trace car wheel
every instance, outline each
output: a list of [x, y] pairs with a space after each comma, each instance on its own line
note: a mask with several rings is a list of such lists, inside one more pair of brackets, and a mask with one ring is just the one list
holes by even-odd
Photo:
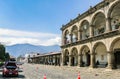
[[18, 74], [15, 76], [18, 77]]
[[2, 73], [2, 77], [5, 77], [4, 73]]

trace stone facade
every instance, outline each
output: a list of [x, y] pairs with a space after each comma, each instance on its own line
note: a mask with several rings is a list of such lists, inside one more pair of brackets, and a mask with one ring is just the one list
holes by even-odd
[[56, 65], [60, 66], [61, 60], [61, 53], [59, 52], [54, 52], [45, 54], [39, 55], [37, 55], [33, 57], [30, 57], [28, 58], [29, 62], [28, 63], [42, 64], [45, 65], [55, 65], [56, 67]]
[[61, 49], [62, 53], [61, 55], [62, 59], [61, 64], [63, 67], [64, 65], [71, 66], [75, 66], [84, 67], [86, 66], [94, 68], [95, 67], [104, 67], [112, 69], [117, 68], [120, 64], [120, 25], [120, 0], [105, 0], [93, 7], [90, 7], [90, 9], [84, 13], [80, 15], [73, 20], [72, 20], [67, 24], [62, 26], [61, 30], [62, 32], [62, 42]]

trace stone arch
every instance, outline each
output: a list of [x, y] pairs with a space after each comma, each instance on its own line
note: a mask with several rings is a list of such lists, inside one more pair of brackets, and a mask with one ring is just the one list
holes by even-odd
[[80, 51], [82, 55], [82, 65], [85, 66], [89, 66], [90, 64], [90, 58], [91, 60], [90, 55], [90, 48], [86, 45], [85, 45], [81, 47]]
[[85, 49], [83, 48], [88, 48], [89, 50], [90, 52], [90, 50], [89, 46], [85, 45], [83, 45], [80, 50], [81, 54], [84, 54], [81, 52]]
[[120, 37], [119, 37], [115, 39], [114, 39], [111, 44], [110, 47], [109, 51], [110, 49], [110, 51], [114, 51], [114, 49], [116, 49], [120, 48]]
[[68, 65], [69, 61], [69, 54], [70, 54], [68, 49], [67, 48], [64, 52], [64, 65]]
[[98, 12], [93, 16], [91, 26], [92, 24], [93, 28], [94, 36], [96, 36], [105, 32], [106, 28], [106, 17], [104, 13], [102, 12]]
[[111, 50], [114, 55], [114, 64], [115, 68], [120, 68], [120, 37], [119, 37], [115, 39], [114, 39], [111, 44], [110, 47], [110, 52]]
[[73, 66], [77, 66], [78, 64], [78, 51], [76, 47], [74, 47], [73, 49], [72, 47], [71, 54], [71, 65]]
[[118, 1], [114, 3], [110, 8], [108, 12], [107, 16], [110, 17], [111, 21], [111, 28], [112, 30], [116, 30], [116, 29], [120, 28], [120, 8], [119, 10], [120, 6], [120, 1]]
[[113, 4], [112, 5], [109, 9], [107, 16], [110, 17], [111, 17], [111, 14], [115, 6], [119, 4], [120, 2], [120, 1], [118, 1]]
[[64, 38], [64, 44], [68, 44], [70, 42], [70, 38], [69, 31], [67, 29], [64, 33], [63, 37], [64, 36], [63, 40]]
[[77, 29], [78, 31], [78, 27], [75, 25], [71, 28], [71, 32], [72, 32]]
[[96, 66], [101, 67], [106, 67], [108, 62], [107, 59], [107, 50], [106, 45], [102, 42], [98, 42], [94, 44], [93, 48], [93, 52], [95, 55], [96, 60], [95, 58], [96, 62], [95, 60]]
[[71, 33], [72, 37], [71, 35], [72, 39], [72, 42], [76, 42], [78, 39], [78, 27], [75, 25], [74, 25], [71, 30]]
[[89, 36], [89, 32], [90, 34], [89, 29], [89, 24], [88, 20], [83, 20], [80, 25], [81, 36], [81, 40], [82, 38], [83, 40], [88, 38]]
[[65, 33], [69, 33], [69, 30], [67, 28], [63, 33], [64, 36], [67, 34]]

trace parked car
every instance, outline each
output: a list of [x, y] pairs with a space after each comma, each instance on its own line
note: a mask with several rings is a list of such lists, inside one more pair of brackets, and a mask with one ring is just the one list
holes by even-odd
[[17, 65], [23, 65], [25, 63], [21, 62], [16, 62]]
[[21, 66], [25, 63], [21, 62], [16, 62], [16, 64], [18, 67], [18, 72], [22, 72], [23, 70], [23, 66]]
[[6, 76], [18, 76], [18, 68], [15, 62], [13, 61], [9, 61], [5, 63], [3, 67], [2, 75], [3, 77]]

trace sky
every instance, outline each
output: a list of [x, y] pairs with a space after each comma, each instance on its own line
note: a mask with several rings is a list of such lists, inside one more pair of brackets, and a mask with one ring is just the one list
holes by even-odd
[[7, 45], [22, 44], [27, 43], [35, 45], [42, 45], [46, 46], [53, 45], [60, 45], [61, 43], [61, 34], [62, 36], [60, 29], [61, 28], [64, 23], [64, 25], [66, 24], [71, 20], [69, 19], [73, 19], [79, 15], [77, 14], [81, 14], [86, 11], [91, 7], [89, 6], [93, 6], [102, 1], [103, 0], [0, 0], [0, 42], [5, 45]]

